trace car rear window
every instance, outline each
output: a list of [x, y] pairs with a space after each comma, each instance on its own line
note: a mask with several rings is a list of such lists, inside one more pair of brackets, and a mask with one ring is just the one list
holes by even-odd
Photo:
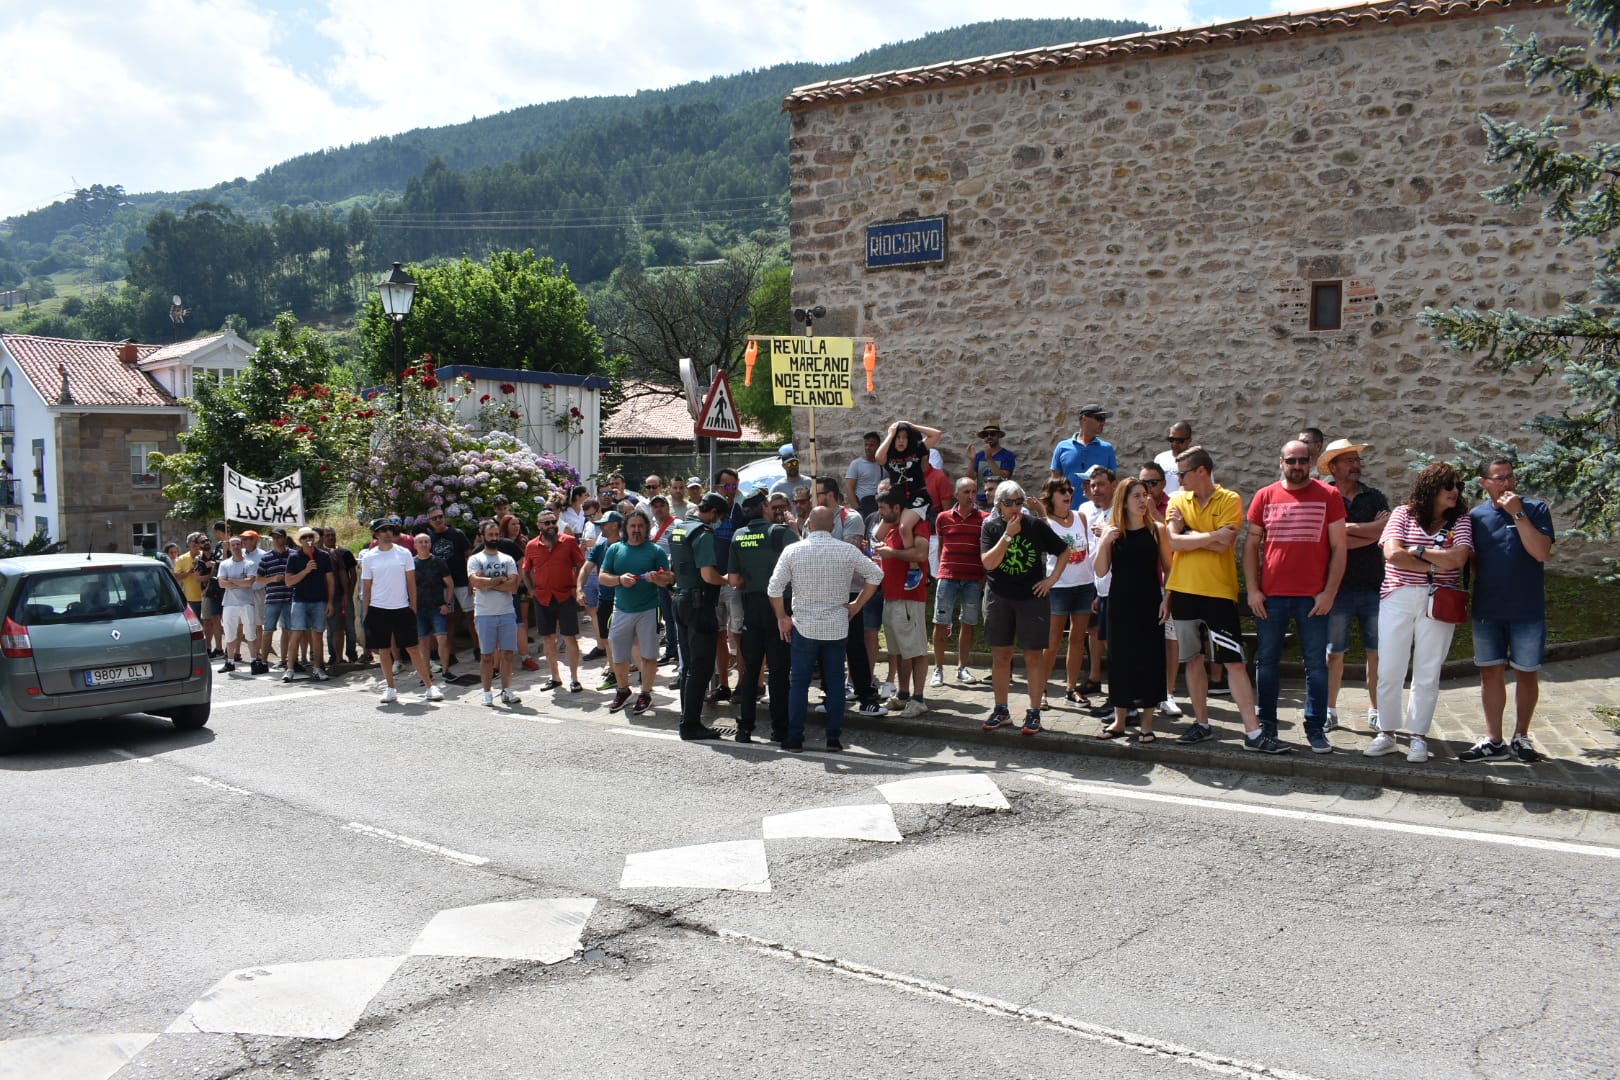
[[102, 621], [113, 619], [180, 613], [185, 601], [172, 576], [160, 566], [90, 567], [83, 569], [31, 575], [21, 584], [10, 617], [27, 626]]

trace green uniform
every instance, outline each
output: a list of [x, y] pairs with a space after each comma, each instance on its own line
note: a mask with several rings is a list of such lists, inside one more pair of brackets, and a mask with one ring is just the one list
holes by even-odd
[[[670, 529], [671, 569], [676, 577], [675, 588], [678, 593], [697, 588], [702, 582], [699, 566], [700, 550], [706, 548], [706, 565], [715, 565], [714, 550], [712, 532], [697, 517], [690, 517], [675, 523]], [[689, 542], [688, 536], [698, 530], [702, 531]]]
[[792, 529], [784, 525], [772, 525], [761, 519], [755, 519], [734, 534], [731, 542], [730, 571], [742, 575], [744, 594], [763, 594], [783, 548], [799, 539]]

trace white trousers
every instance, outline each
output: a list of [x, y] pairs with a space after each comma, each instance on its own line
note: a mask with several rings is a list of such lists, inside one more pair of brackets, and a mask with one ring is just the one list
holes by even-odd
[[[1434, 620], [1427, 615], [1427, 585], [1412, 585], [1399, 587], [1380, 601], [1378, 628], [1380, 661], [1378, 687], [1379, 727], [1384, 733], [1403, 730], [1426, 737], [1431, 725], [1438, 696], [1440, 676], [1455, 630], [1455, 625]], [[1411, 672], [1411, 691], [1409, 700], [1402, 693], [1410, 662]]]

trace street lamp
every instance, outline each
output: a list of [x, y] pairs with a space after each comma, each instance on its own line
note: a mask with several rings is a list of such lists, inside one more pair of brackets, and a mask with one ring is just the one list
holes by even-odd
[[417, 284], [404, 270], [401, 262], [395, 261], [390, 274], [377, 285], [384, 312], [392, 322], [395, 347], [394, 378], [397, 387], [401, 380], [403, 368], [403, 336], [402, 323], [411, 311]]

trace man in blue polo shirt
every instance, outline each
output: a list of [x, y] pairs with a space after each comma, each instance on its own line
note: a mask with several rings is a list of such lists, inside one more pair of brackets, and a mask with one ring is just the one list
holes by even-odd
[[1083, 490], [1087, 472], [1093, 465], [1103, 465], [1116, 474], [1119, 468], [1114, 446], [1100, 437], [1103, 427], [1112, 414], [1097, 404], [1086, 404], [1080, 412], [1080, 427], [1074, 437], [1059, 443], [1054, 449], [1050, 465], [1051, 475], [1055, 478], [1067, 478], [1076, 490]]
[[[1554, 530], [1549, 507], [1544, 501], [1522, 497], [1516, 492], [1513, 460], [1500, 455], [1488, 459], [1481, 468], [1480, 483], [1488, 497], [1469, 513], [1474, 532], [1475, 576], [1472, 613], [1475, 662], [1481, 672], [1486, 738], [1458, 756], [1465, 762], [1517, 760], [1528, 764], [1541, 759], [1527, 734], [1539, 695], [1539, 670], [1542, 666], [1546, 635], [1544, 565], [1552, 549]], [[1506, 699], [1505, 668], [1510, 662], [1515, 671], [1516, 725], [1511, 741], [1503, 742]]]

